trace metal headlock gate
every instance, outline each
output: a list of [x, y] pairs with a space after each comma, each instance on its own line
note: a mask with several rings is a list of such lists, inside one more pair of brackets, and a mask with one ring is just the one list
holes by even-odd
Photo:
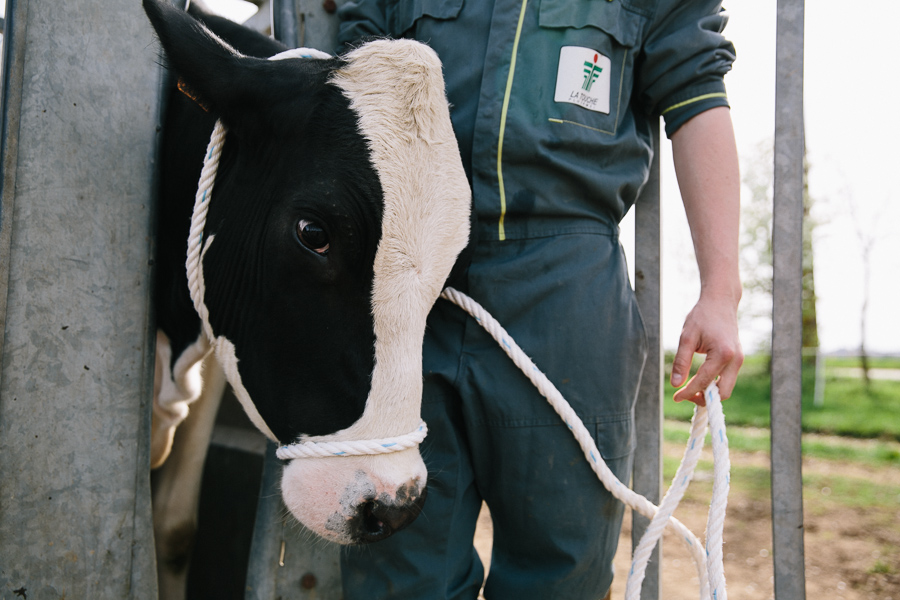
[[[154, 198], [162, 73], [154, 64], [157, 45], [138, 0], [7, 0], [3, 32], [0, 212], [0, 598], [157, 598], [149, 486], [149, 428], [155, 337], [151, 300], [154, 247]], [[803, 0], [778, 0], [775, 166], [773, 367], [772, 386], [772, 492], [775, 595], [780, 600], [805, 599], [802, 503], [800, 470], [801, 250], [803, 125], [802, 112]], [[311, 542], [296, 526], [286, 524], [278, 490], [278, 465], [270, 448], [265, 461], [247, 577], [247, 599], [340, 598], [336, 548]], [[662, 488], [662, 430], [663, 352], [659, 330], [661, 300], [659, 166], [655, 158], [650, 181], [636, 208], [635, 288], [652, 347], [636, 410], [637, 447], [633, 488], [658, 504]], [[290, 45], [332, 49], [337, 21], [319, 0], [266, 0], [254, 23]], [[643, 586], [642, 599], [660, 600], [658, 549]], [[635, 545], [647, 522], [637, 515], [633, 533]]]

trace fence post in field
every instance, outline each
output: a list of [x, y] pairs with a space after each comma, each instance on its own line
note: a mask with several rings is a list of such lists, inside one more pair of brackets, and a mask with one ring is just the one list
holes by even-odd
[[773, 313], [771, 410], [771, 448], [773, 551], [775, 597], [781, 600], [803, 600], [805, 593], [801, 460], [802, 264], [803, 168], [804, 146], [803, 89], [804, 0], [778, 0], [776, 55], [776, 93], [773, 240]]
[[0, 179], [0, 497], [0, 597], [156, 599], [156, 580], [149, 492], [149, 433], [154, 361], [150, 301], [152, 266], [152, 205], [158, 118], [159, 74], [153, 33], [137, 0], [8, 0], [3, 41], [2, 152]]

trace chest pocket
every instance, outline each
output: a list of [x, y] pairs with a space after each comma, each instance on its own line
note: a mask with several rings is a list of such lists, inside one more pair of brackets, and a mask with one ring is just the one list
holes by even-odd
[[455, 19], [459, 14], [463, 4], [463, 0], [413, 0], [396, 3], [395, 12], [392, 21], [394, 30], [398, 36], [406, 35], [422, 17], [429, 17], [436, 20], [446, 20]]
[[541, 0], [539, 11], [539, 28], [555, 34], [551, 36], [558, 47], [558, 61], [555, 70], [547, 75], [556, 79], [551, 83], [552, 103], [548, 108], [549, 123], [559, 126], [575, 126], [615, 136], [621, 116], [631, 99], [635, 47], [639, 39], [642, 25], [642, 16], [623, 7], [623, 0], [595, 0], [576, 2], [568, 0]]

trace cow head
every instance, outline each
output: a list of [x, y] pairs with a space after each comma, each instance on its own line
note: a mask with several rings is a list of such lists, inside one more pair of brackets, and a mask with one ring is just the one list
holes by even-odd
[[[274, 442], [343, 441], [393, 437], [413, 431], [420, 423], [422, 343], [426, 318], [469, 235], [470, 194], [451, 127], [439, 60], [428, 47], [413, 41], [373, 41], [339, 58], [264, 60], [241, 55], [192, 18], [161, 0], [144, 0], [144, 7], [160, 38], [170, 66], [228, 130], [204, 231], [201, 265], [204, 328], [229, 381], [253, 423]], [[302, 523], [326, 538], [345, 544], [381, 540], [414, 519], [424, 499], [426, 469], [417, 448], [385, 455], [295, 459], [286, 465], [282, 482], [284, 502]]]

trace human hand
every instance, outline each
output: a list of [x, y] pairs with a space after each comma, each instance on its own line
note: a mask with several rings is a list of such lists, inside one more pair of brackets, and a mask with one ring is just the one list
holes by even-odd
[[674, 388], [682, 385], [689, 374], [694, 352], [706, 354], [706, 358], [694, 376], [673, 396], [676, 403], [686, 400], [705, 407], [704, 391], [717, 377], [720, 395], [723, 401], [731, 395], [744, 357], [739, 339], [737, 321], [737, 311], [733, 301], [728, 298], [706, 297], [702, 296], [685, 320], [672, 368], [671, 383]]

